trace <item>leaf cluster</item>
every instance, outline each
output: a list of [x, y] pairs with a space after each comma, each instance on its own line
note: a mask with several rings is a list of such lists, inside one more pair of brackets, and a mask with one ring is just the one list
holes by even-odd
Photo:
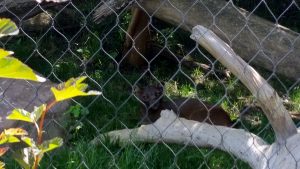
[[[39, 163], [45, 153], [53, 150], [63, 145], [63, 139], [58, 137], [53, 138], [49, 140], [43, 141], [43, 125], [46, 114], [52, 106], [61, 101], [79, 96], [100, 95], [102, 92], [92, 91], [85, 92], [88, 87], [87, 83], [82, 83], [87, 77], [83, 76], [76, 78], [72, 78], [56, 87], [52, 87], [51, 90], [55, 97], [53, 101], [48, 104], [43, 104], [37, 107], [31, 112], [18, 108], [14, 109], [5, 119], [21, 121], [33, 124], [37, 131], [37, 139], [30, 137], [27, 131], [21, 128], [13, 128], [5, 129], [0, 134], [0, 156], [2, 156], [10, 149], [9, 144], [22, 142], [26, 144], [26, 147], [13, 152], [13, 157], [20, 165], [23, 169], [34, 169], [38, 168]], [[13, 52], [0, 49], [0, 78], [5, 78], [20, 79], [44, 82], [46, 79], [34, 73], [32, 69], [17, 59], [11, 56]], [[11, 35], [16, 35], [19, 31], [15, 23], [8, 19], [0, 19], [0, 37]], [[4, 169], [5, 165], [4, 163], [0, 161], [0, 169]]]

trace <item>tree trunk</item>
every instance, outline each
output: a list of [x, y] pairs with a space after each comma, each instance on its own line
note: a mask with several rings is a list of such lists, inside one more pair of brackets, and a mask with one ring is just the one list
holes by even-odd
[[[222, 0], [210, 0], [195, 2], [195, 0], [177, 0], [167, 1], [155, 0], [147, 1], [143, 0], [140, 4], [150, 15], [154, 15], [158, 18], [175, 25], [179, 25], [186, 30], [191, 31], [193, 27], [199, 24], [209, 28], [213, 31], [233, 48], [235, 52], [252, 65], [259, 66], [279, 75], [283, 75], [294, 80], [300, 79], [300, 57], [297, 56], [300, 52], [300, 39], [298, 38], [299, 34], [281, 26], [270, 22], [238, 8], [232, 5], [231, 1], [227, 2]], [[105, 12], [103, 12], [104, 6], [99, 8], [95, 12], [95, 18], [102, 18], [114, 12], [110, 9], [117, 10], [121, 7], [120, 4], [127, 4], [128, 0], [107, 0], [105, 6]]]

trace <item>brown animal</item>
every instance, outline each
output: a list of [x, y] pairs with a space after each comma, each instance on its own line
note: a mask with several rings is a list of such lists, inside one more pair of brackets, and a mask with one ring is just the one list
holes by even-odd
[[163, 87], [156, 85], [150, 85], [143, 88], [136, 87], [135, 93], [139, 100], [143, 102], [144, 105], [141, 110], [142, 114], [142, 123], [146, 124], [155, 122], [160, 116], [160, 112], [165, 109], [173, 110], [180, 117], [201, 122], [205, 122], [210, 124], [226, 126], [231, 126], [233, 123], [230, 118], [228, 113], [220, 107], [218, 106], [213, 107], [213, 105], [208, 104], [204, 102], [199, 101], [198, 99], [190, 98], [189, 99], [185, 98], [174, 99], [173, 101], [165, 101], [162, 99], [163, 91]]
[[147, 52], [147, 42], [148, 44], [151, 38], [150, 36], [149, 21], [150, 19], [148, 15], [142, 10], [138, 8], [133, 8], [132, 11], [132, 18], [129, 24], [127, 31], [127, 35], [124, 44], [122, 55], [125, 56], [125, 59], [129, 64], [138, 68], [138, 67], [146, 65], [146, 60], [145, 60]]

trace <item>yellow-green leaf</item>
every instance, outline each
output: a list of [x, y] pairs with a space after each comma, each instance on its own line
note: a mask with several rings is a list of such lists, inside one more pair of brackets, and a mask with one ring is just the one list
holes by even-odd
[[32, 123], [36, 122], [31, 118], [31, 113], [23, 109], [14, 109], [11, 114], [6, 117], [7, 119], [12, 120], [17, 120], [24, 121]]
[[67, 82], [60, 84], [57, 88], [53, 87], [51, 89], [55, 97], [56, 101], [60, 101], [68, 99], [79, 96], [98, 95], [99, 95], [102, 93], [97, 91], [93, 91], [85, 92], [86, 88], [87, 90], [88, 85], [84, 83], [82, 83], [86, 78], [85, 76], [81, 76], [83, 77], [73, 78], [69, 79]]
[[6, 143], [7, 139], [7, 138], [4, 132], [3, 131], [0, 135], [0, 145]]
[[3, 156], [9, 149], [9, 147], [0, 147], [0, 156]]
[[11, 55], [14, 53], [11, 51], [7, 51], [3, 49], [0, 48], [0, 59]]
[[16, 143], [21, 141], [16, 137], [11, 135], [10, 135], [6, 136], [8, 137], [7, 143]]
[[4, 57], [0, 59], [0, 77], [5, 78], [21, 79], [37, 81], [42, 82], [44, 82], [46, 79], [35, 74], [32, 69], [27, 66], [17, 59], [12, 57]]
[[24, 121], [32, 123], [36, 123], [39, 119], [42, 113], [46, 108], [46, 104], [42, 104], [42, 105], [38, 107], [34, 107], [34, 111], [31, 113], [23, 109], [14, 109], [6, 118], [10, 120], [15, 120]]
[[20, 140], [16, 137], [12, 135], [6, 135], [5, 132], [2, 132], [0, 135], [0, 146], [2, 144], [9, 143], [13, 143], [20, 142]]
[[31, 114], [31, 119], [36, 122], [38, 121], [42, 114], [42, 112], [46, 110], [46, 104], [42, 104], [42, 105], [38, 107], [34, 107], [34, 110]]
[[4, 36], [13, 35], [15, 35], [19, 33], [19, 30], [15, 23], [13, 22], [9, 19], [2, 18], [2, 20], [0, 17], [0, 38]]
[[5, 169], [5, 165], [1, 160], [0, 163], [0, 169]]
[[56, 137], [50, 140], [48, 140], [42, 143], [39, 147], [41, 151], [45, 153], [46, 152], [50, 151], [59, 147], [63, 145], [63, 139], [58, 137]]
[[36, 147], [36, 143], [35, 142], [32, 138], [28, 137], [21, 137], [21, 140], [25, 143], [30, 147]]
[[17, 136], [15, 135], [20, 136], [28, 135], [27, 131], [21, 128], [8, 128], [10, 129], [5, 129], [4, 132], [5, 135], [12, 135]]

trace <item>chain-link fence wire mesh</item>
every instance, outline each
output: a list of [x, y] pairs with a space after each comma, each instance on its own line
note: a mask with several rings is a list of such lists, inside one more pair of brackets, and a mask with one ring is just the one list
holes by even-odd
[[[298, 1], [288, 0], [279, 2], [274, 0], [237, 1], [201, 0], [187, 1], [191, 6], [183, 10], [176, 0], [160, 0], [161, 5], [149, 12], [140, 1], [131, 1], [112, 9], [110, 1], [91, 0], [87, 1], [69, 1], [61, 4], [47, 3], [38, 4], [31, 1], [10, 1], [2, 0], [0, 9], [3, 16], [11, 18], [19, 25], [20, 32], [18, 36], [1, 39], [1, 46], [15, 52], [15, 56], [52, 81], [57, 83], [65, 81], [70, 78], [83, 75], [88, 76], [88, 83], [91, 89], [102, 91], [103, 95], [98, 97], [80, 98], [72, 100], [67, 110], [60, 110], [59, 115], [49, 115], [49, 120], [45, 128], [46, 132], [57, 129], [62, 130], [67, 141], [64, 147], [53, 153], [47, 154], [40, 168], [206, 168], [251, 168], [233, 155], [211, 148], [203, 148], [195, 146], [169, 144], [159, 141], [149, 144], [132, 142], [128, 145], [112, 144], [105, 140], [95, 147], [89, 142], [102, 133], [114, 130], [138, 127], [145, 121], [151, 122], [158, 118], [150, 115], [154, 110], [147, 105], [144, 98], [135, 92], [137, 86], [141, 90], [149, 90], [150, 97], [156, 99], [152, 106], [159, 104], [160, 108], [170, 108], [171, 103], [187, 103], [190, 112], [202, 103], [211, 111], [213, 107], [221, 107], [229, 114], [233, 128], [241, 128], [258, 135], [270, 143], [275, 142], [274, 134], [267, 119], [251, 94], [235, 76], [228, 76], [228, 71], [206, 51], [189, 38], [191, 25], [187, 25], [188, 20], [203, 17], [208, 28], [213, 30], [235, 49], [241, 49], [237, 53], [258, 70], [261, 75], [275, 88], [283, 99], [288, 110], [295, 113], [299, 112], [300, 93], [299, 84], [299, 75], [296, 70], [289, 74], [283, 70], [298, 69], [298, 56], [293, 52], [298, 49], [298, 33], [300, 29], [300, 10]], [[40, 94], [44, 84], [34, 84], [22, 81], [28, 91], [24, 97], [16, 92], [14, 97], [22, 97], [27, 102], [22, 104], [25, 108], [37, 99], [45, 103], [44, 96]], [[132, 5], [144, 12], [147, 25], [136, 30], [133, 37], [127, 30], [134, 15], [130, 9]], [[6, 85], [1, 85], [1, 100], [12, 107], [16, 107], [9, 93], [17, 81], [5, 81]], [[94, 12], [103, 4], [112, 14], [95, 23]], [[273, 37], [274, 44], [283, 44], [279, 48], [284, 48], [285, 53], [279, 53], [275, 58], [273, 51], [268, 51], [268, 44]], [[192, 16], [201, 8], [206, 10], [206, 16]], [[170, 8], [171, 13], [159, 14], [159, 10], [165, 6]], [[262, 18], [257, 26], [251, 21], [253, 15]], [[126, 36], [134, 45], [124, 49]], [[224, 118], [207, 116], [204, 120], [208, 122]], [[283, 32], [288, 29], [292, 34], [285, 33], [275, 36], [280, 26]], [[181, 16], [180, 22], [172, 19], [172, 13]], [[147, 50], [141, 52], [139, 42], [146, 46]], [[17, 166], [8, 159], [7, 165], [12, 168]], [[293, 64], [281, 66], [287, 60]], [[144, 22], [138, 17], [138, 25]], [[148, 33], [149, 37], [143, 36], [144, 32]], [[132, 60], [134, 54], [140, 56]], [[207, 4], [216, 4], [215, 8]], [[201, 101], [190, 103], [194, 99]], [[140, 111], [147, 111], [143, 115]], [[163, 92], [157, 94], [163, 88]], [[264, 62], [258, 58], [263, 58]]]

